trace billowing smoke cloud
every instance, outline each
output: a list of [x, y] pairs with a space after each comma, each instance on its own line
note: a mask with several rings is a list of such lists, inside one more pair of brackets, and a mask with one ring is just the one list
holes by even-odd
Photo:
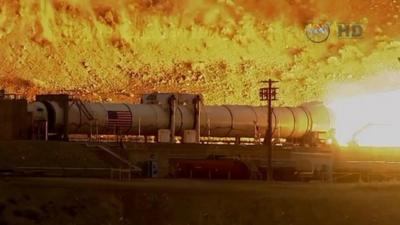
[[397, 103], [400, 96], [400, 75], [398, 71], [387, 71], [377, 75], [372, 75], [360, 81], [354, 82], [345, 82], [338, 84], [331, 85], [328, 90], [329, 94], [327, 103], [332, 110], [335, 120], [336, 138], [341, 145], [352, 144], [370, 146], [400, 146], [400, 137], [397, 131], [400, 127], [400, 104]]
[[[250, 0], [38, 0], [0, 0], [0, 82], [0, 87], [12, 92], [24, 94], [31, 98], [39, 92], [67, 92], [88, 100], [136, 101], [139, 94], [152, 91], [202, 92], [209, 103], [238, 103], [259, 104], [257, 92], [261, 80], [270, 77], [280, 81], [280, 100], [276, 104], [296, 104], [306, 101], [323, 99], [328, 83], [362, 79], [367, 74], [389, 70], [400, 71], [400, 64], [397, 59], [400, 46], [398, 40], [400, 2], [379, 0], [366, 1], [360, 0], [317, 1], [309, 0], [266, 1]], [[304, 25], [310, 21], [320, 20], [334, 23], [362, 23], [366, 28], [362, 39], [338, 39], [334, 34], [324, 43], [316, 44], [307, 39], [304, 33]]]
[[339, 99], [343, 99], [362, 95], [385, 92], [396, 91], [400, 90], [400, 71], [383, 71], [378, 74], [371, 74], [367, 76], [360, 80], [355, 81], [339, 82], [330, 84], [327, 89], [326, 94], [326, 101], [334, 101]]

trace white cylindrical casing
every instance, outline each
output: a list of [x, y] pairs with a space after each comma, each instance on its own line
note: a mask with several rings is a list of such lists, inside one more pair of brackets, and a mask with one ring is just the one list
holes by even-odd
[[108, 112], [123, 112], [131, 114], [131, 122], [127, 121], [124, 123], [130, 123], [130, 126], [126, 126], [118, 127], [118, 132], [122, 134], [134, 134], [149, 135], [156, 135], [159, 129], [164, 129], [168, 128], [169, 122], [169, 116], [168, 109], [166, 109], [160, 105], [144, 104], [124, 104], [102, 103], [84, 103], [85, 106], [95, 119], [95, 122], [90, 123], [89, 119], [85, 116], [76, 104], [72, 105], [69, 112], [69, 124], [71, 133], [88, 133], [90, 130], [90, 126], [92, 126], [92, 130], [97, 129], [100, 134], [114, 134], [116, 131], [116, 127], [110, 126]]
[[[92, 131], [98, 130], [99, 134], [115, 134], [117, 128], [118, 134], [145, 135], [157, 135], [160, 129], [169, 129], [170, 117], [170, 111], [167, 104], [128, 104], [106, 103], [83, 103], [83, 105], [94, 118], [91, 122], [87, 116], [86, 116], [82, 107], [71, 101], [68, 114], [68, 127], [70, 133], [89, 133], [92, 127]], [[264, 137], [267, 127], [267, 107], [263, 106], [231, 105], [224, 105], [220, 106], [205, 106], [201, 107], [200, 118], [200, 130], [202, 136], [227, 137], [254, 137], [258, 134]], [[328, 108], [320, 103], [311, 103], [296, 107], [275, 107], [273, 110], [273, 117], [272, 124], [274, 137], [285, 138], [300, 138], [311, 132], [325, 132], [332, 129], [332, 117]], [[63, 122], [63, 111], [56, 102], [34, 102], [29, 107], [33, 114], [33, 118], [38, 120], [47, 117], [50, 119], [52, 113], [55, 114], [52, 118], [57, 126], [61, 126]], [[184, 131], [194, 129], [195, 123], [194, 106], [189, 104], [187, 105], [177, 105], [175, 120], [175, 129], [176, 135], [183, 135]], [[125, 118], [122, 127], [114, 127], [110, 126], [111, 115], [116, 112], [122, 112]]]
[[139, 129], [142, 135], [154, 135], [158, 134], [158, 129], [168, 129], [169, 123], [169, 112], [167, 108], [160, 105], [150, 104], [138, 104], [136, 105], [130, 104], [129, 107], [133, 114], [133, 127], [131, 131], [134, 134], [139, 134]]
[[254, 107], [249, 106], [229, 105], [225, 105], [221, 106], [207, 106], [203, 107], [201, 124], [202, 130], [202, 135], [208, 135], [209, 132], [211, 136], [224, 137], [254, 137], [255, 133], [255, 127], [258, 121], [257, 114]]
[[49, 128], [55, 130], [57, 130], [64, 125], [64, 115], [63, 110], [59, 105], [58, 103], [50, 101], [47, 101], [43, 102], [36, 102], [28, 104], [28, 112], [31, 112], [33, 121], [42, 121], [47, 120], [49, 123]]
[[[80, 107], [76, 104], [72, 103], [70, 106], [68, 115], [69, 127], [69, 133], [89, 133], [91, 126], [93, 130], [97, 129], [99, 133], [104, 134], [114, 133], [117, 132], [115, 127], [108, 124], [108, 111], [115, 111], [126, 112], [132, 114], [129, 108], [126, 104], [95, 103], [83, 103], [87, 109], [95, 119], [94, 121], [90, 122], [89, 118], [84, 114]], [[123, 133], [129, 132], [132, 128], [132, 121], [130, 124], [122, 127], [118, 127], [118, 132]]]
[[180, 105], [181, 106], [177, 106], [176, 116], [175, 121], [175, 129], [177, 134], [182, 135], [183, 135], [184, 131], [194, 129], [195, 122], [194, 113], [193, 107]]
[[41, 121], [48, 120], [48, 112], [45, 104], [41, 102], [33, 102], [35, 103], [28, 104], [28, 112], [31, 112], [33, 117], [32, 120], [35, 121]]
[[307, 132], [311, 131], [309, 125], [310, 121], [305, 111], [299, 108], [295, 107], [278, 107], [273, 109], [273, 137], [292, 138], [298, 138], [303, 136]]
[[334, 124], [334, 117], [331, 110], [324, 105], [318, 102], [313, 102], [309, 103], [306, 103], [300, 106], [308, 115], [311, 123], [311, 130], [315, 132], [324, 132], [333, 128]]

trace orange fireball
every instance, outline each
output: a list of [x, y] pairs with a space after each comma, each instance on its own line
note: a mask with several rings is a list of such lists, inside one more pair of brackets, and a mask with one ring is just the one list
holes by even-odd
[[[307, 101], [323, 99], [327, 85], [332, 82], [363, 79], [367, 74], [379, 72], [386, 69], [400, 70], [399, 55], [399, 22], [400, 2], [392, 0], [375, 0], [371, 1], [357, 0], [322, 1], [300, 0], [277, 1], [273, 0], [258, 1], [254, 0], [132, 0], [0, 0], [0, 86], [8, 91], [24, 94], [31, 98], [36, 94], [46, 92], [67, 92], [87, 100], [120, 101], [136, 102], [140, 93], [155, 91], [173, 91], [202, 93], [208, 103], [236, 103], [259, 104], [257, 92], [259, 81], [270, 77], [280, 81], [279, 85], [281, 89], [278, 104], [295, 105]], [[318, 21], [328, 21], [332, 24], [343, 23], [362, 23], [365, 27], [365, 33], [361, 39], [339, 39], [333, 34], [323, 43], [314, 43], [309, 40], [304, 30], [306, 25]]]

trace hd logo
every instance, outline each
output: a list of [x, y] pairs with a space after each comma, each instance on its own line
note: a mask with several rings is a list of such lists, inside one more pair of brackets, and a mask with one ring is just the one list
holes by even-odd
[[[310, 23], [306, 25], [305, 30], [306, 35], [309, 40], [315, 43], [321, 43], [327, 41], [330, 36], [332, 32], [332, 28], [331, 30], [332, 25], [329, 23]], [[363, 26], [359, 24], [353, 24], [339, 23], [336, 30], [337, 32], [337, 37], [341, 39], [348, 38], [360, 38], [363, 36], [364, 30]]]
[[361, 38], [363, 34], [363, 27], [359, 24], [338, 24], [337, 30], [339, 39], [340, 38]]

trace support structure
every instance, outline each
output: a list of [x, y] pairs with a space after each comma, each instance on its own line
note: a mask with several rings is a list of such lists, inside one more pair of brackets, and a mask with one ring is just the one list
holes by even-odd
[[170, 143], [175, 143], [175, 122], [176, 108], [177, 104], [176, 103], [177, 99], [175, 95], [172, 95], [169, 99], [170, 118], [169, 120], [170, 128]]
[[[58, 136], [59, 136], [58, 139], [63, 139], [61, 140], [68, 141], [69, 139], [69, 126], [68, 128], [69, 120], [69, 108], [70, 96], [67, 94], [49, 94], [45, 95], [37, 95], [35, 100], [44, 102], [53, 101], [58, 103], [62, 110], [63, 114], [62, 119], [63, 117], [63, 122], [64, 126], [55, 128]], [[53, 124], [49, 124], [50, 127]]]
[[201, 120], [200, 122], [201, 114], [200, 116], [202, 100], [200, 96], [196, 96], [194, 100], [193, 99], [195, 115], [194, 122], [195, 120], [194, 128], [196, 132], [196, 143], [200, 143], [201, 125]]
[[272, 124], [272, 113], [273, 115], [272, 101], [278, 100], [277, 99], [277, 92], [278, 88], [272, 86], [278, 81], [274, 81], [270, 79], [266, 81], [262, 81], [262, 83], [266, 83], [269, 85], [268, 86], [260, 89], [260, 100], [262, 101], [266, 101], [269, 103], [267, 104], [268, 110], [268, 119], [267, 130], [265, 134], [264, 143], [267, 147], [267, 180], [272, 182], [273, 178], [272, 155], [272, 147], [273, 149], [272, 142], [273, 135]]

